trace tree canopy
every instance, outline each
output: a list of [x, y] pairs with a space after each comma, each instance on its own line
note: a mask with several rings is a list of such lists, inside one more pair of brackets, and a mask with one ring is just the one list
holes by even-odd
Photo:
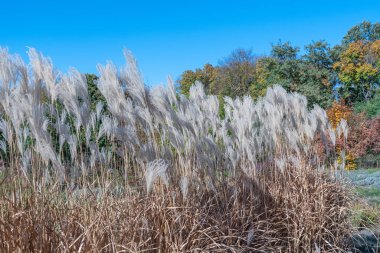
[[270, 55], [258, 56], [254, 54], [252, 50], [236, 49], [227, 57], [222, 60], [215, 66], [207, 64], [201, 69], [184, 71], [178, 81], [179, 91], [184, 94], [188, 94], [190, 86], [197, 81], [201, 82], [209, 93], [221, 96], [237, 96], [250, 95], [256, 99], [264, 95], [269, 87], [278, 84], [282, 86], [289, 92], [298, 92], [304, 94], [308, 99], [309, 105], [318, 104], [324, 108], [328, 108], [334, 100], [341, 99], [350, 104], [360, 103], [370, 100], [378, 90], [380, 75], [380, 23], [372, 23], [364, 21], [350, 29], [338, 45], [331, 46], [324, 40], [313, 41], [302, 50], [288, 41], [284, 42], [280, 41], [272, 46]]
[[380, 79], [380, 39], [373, 42], [367, 42], [359, 40], [360, 41], [353, 42], [348, 45], [347, 49], [342, 52], [340, 56], [340, 60], [334, 63], [334, 68], [337, 72], [342, 85], [339, 89], [343, 99], [344, 99], [351, 103], [366, 101], [372, 98], [378, 88]]

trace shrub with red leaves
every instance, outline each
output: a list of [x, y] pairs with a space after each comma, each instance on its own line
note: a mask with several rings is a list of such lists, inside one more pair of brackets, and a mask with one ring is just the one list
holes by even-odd
[[349, 126], [349, 135], [346, 146], [348, 151], [356, 157], [362, 157], [368, 154], [372, 154], [375, 155], [380, 154], [380, 116], [370, 120], [366, 119], [364, 114], [353, 114], [348, 122]]

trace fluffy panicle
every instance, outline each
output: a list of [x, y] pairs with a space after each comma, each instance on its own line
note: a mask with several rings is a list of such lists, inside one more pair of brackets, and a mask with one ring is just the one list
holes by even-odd
[[146, 166], [145, 179], [146, 177], [146, 188], [148, 193], [150, 192], [156, 179], [159, 178], [167, 185], [168, 184], [168, 180], [167, 173], [168, 166], [167, 162], [162, 159], [156, 159], [156, 160], [149, 162]]
[[41, 82], [46, 85], [46, 87], [48, 94], [52, 101], [56, 100], [58, 96], [58, 88], [56, 84], [57, 83], [58, 75], [56, 71], [54, 70], [53, 65], [50, 58], [46, 58], [41, 54], [37, 52], [34, 48], [30, 48], [28, 52], [29, 57], [31, 66], [34, 74], [35, 82], [37, 83]]
[[147, 100], [149, 95], [147, 93], [149, 92], [145, 87], [141, 74], [138, 68], [137, 63], [130, 51], [124, 49], [124, 54], [127, 64], [122, 73], [123, 81], [126, 86], [126, 90], [136, 103], [143, 107], [149, 106]]

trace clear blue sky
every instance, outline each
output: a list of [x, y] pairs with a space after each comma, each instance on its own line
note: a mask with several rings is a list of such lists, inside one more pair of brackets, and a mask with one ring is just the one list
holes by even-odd
[[313, 40], [324, 39], [331, 44], [338, 43], [350, 27], [364, 20], [373, 22], [380, 21], [380, 0], [312, 1], [274, 1], [270, 0], [256, 1], [183, 1], [179, 0], [175, 1], [119, 1], [109, 0], [75, 1], [33, 0], [26, 1], [2, 0], [0, 10], [0, 45], [8, 47], [12, 53], [18, 53], [26, 58], [27, 46], [33, 47], [51, 57], [56, 67], [65, 72], [72, 66], [83, 72], [97, 73], [95, 68], [98, 63], [105, 64], [108, 59], [119, 65], [125, 64], [121, 50], [125, 47], [132, 51], [138, 62], [147, 84], [154, 85], [166, 82], [168, 74], [175, 79], [185, 70], [200, 67], [207, 63], [215, 64], [233, 50], [240, 47], [250, 49], [257, 55], [269, 54], [272, 42], [289, 40], [295, 45], [302, 47]]

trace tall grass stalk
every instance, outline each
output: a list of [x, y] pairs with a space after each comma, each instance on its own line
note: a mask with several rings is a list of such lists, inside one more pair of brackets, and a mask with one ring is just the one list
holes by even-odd
[[[135, 61], [129, 52], [125, 52], [127, 66], [119, 71], [112, 63], [98, 67], [99, 77], [97, 86], [107, 103], [91, 106], [85, 76], [73, 69], [64, 74], [54, 70], [51, 60], [31, 48], [29, 52], [30, 62], [27, 66], [18, 55], [10, 55], [7, 49], [0, 49], [0, 108], [1, 158], [4, 164], [0, 204], [0, 247], [6, 251], [63, 251], [186, 252], [190, 251], [235, 252], [247, 251], [266, 252], [281, 252], [344, 251], [344, 239], [350, 230], [348, 209], [350, 202], [348, 191], [326, 170], [336, 170], [333, 151], [336, 135], [343, 133], [346, 137], [346, 123], [336, 130], [331, 128], [324, 110], [317, 106], [309, 110], [304, 96], [294, 93], [287, 93], [279, 85], [270, 88], [265, 96], [257, 101], [248, 96], [235, 99], [224, 97], [225, 118], [219, 116], [219, 101], [217, 97], [205, 94], [202, 84], [197, 83], [191, 88], [189, 97], [176, 93], [173, 81], [169, 80], [167, 86], [150, 89], [145, 86]], [[321, 148], [326, 156], [317, 155]]]

